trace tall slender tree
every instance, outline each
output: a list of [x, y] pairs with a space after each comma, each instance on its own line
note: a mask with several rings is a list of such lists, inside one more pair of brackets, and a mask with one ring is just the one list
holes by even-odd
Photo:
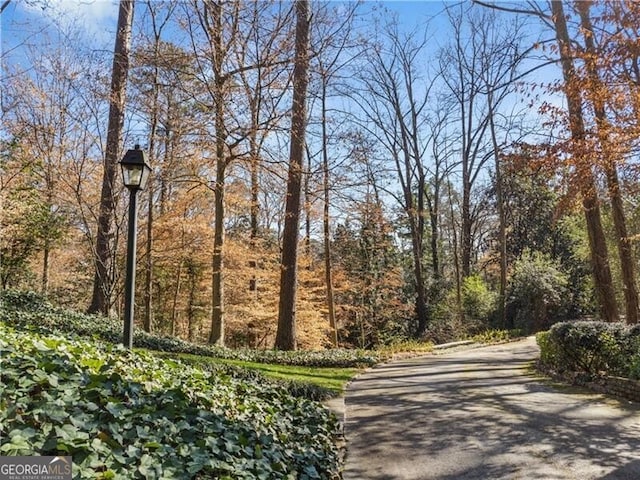
[[306, 97], [309, 79], [309, 32], [310, 24], [308, 0], [297, 0], [296, 5], [296, 20], [295, 53], [293, 79], [293, 101], [291, 115], [291, 126], [289, 164], [285, 213], [281, 267], [279, 310], [275, 347], [282, 350], [296, 350], [296, 312], [295, 308], [296, 296], [299, 224], [302, 174], [306, 123]]
[[112, 70], [106, 150], [103, 163], [104, 167], [96, 238], [94, 263], [95, 271], [92, 299], [88, 311], [92, 313], [108, 314], [112, 303], [112, 292], [114, 285], [113, 261], [115, 247], [113, 243], [113, 228], [116, 204], [115, 193], [115, 181], [120, 152], [126, 97], [126, 92], [131, 42], [131, 34], [134, 11], [134, 0], [120, 0]]
[[585, 48], [586, 90], [586, 97], [592, 105], [595, 116], [596, 134], [602, 155], [602, 166], [605, 172], [609, 197], [611, 205], [613, 221], [616, 234], [616, 241], [622, 274], [623, 289], [625, 301], [626, 321], [631, 324], [639, 323], [639, 315], [638, 292], [636, 282], [635, 265], [623, 204], [621, 188], [617, 168], [618, 160], [611, 140], [612, 126], [608, 119], [606, 108], [606, 100], [608, 96], [608, 90], [602, 82], [597, 60], [600, 56], [595, 44], [595, 33], [590, 16], [591, 0], [576, 1], [575, 5], [580, 17], [581, 29], [584, 38]]
[[473, 200], [478, 197], [475, 189], [487, 167], [496, 154], [491, 135], [491, 121], [495, 121], [501, 104], [514, 87], [513, 79], [526, 51], [519, 46], [519, 39], [522, 35], [522, 27], [517, 21], [507, 24], [499, 19], [495, 12], [477, 11], [472, 7], [455, 5], [446, 10], [452, 32], [451, 44], [442, 50], [439, 55], [441, 77], [451, 100], [451, 119], [457, 126], [460, 155], [460, 173], [462, 185], [460, 247], [462, 276], [467, 278], [471, 273], [473, 264], [474, 237], [479, 212]]
[[322, 179], [322, 221], [324, 268], [328, 315], [331, 341], [333, 346], [338, 347], [338, 335], [332, 266], [331, 231], [331, 203], [333, 179], [332, 164], [332, 159], [335, 155], [335, 150], [332, 151], [330, 143], [334, 136], [330, 130], [330, 125], [332, 114], [329, 104], [335, 85], [339, 80], [340, 73], [353, 59], [352, 28], [358, 4], [353, 2], [346, 11], [340, 7], [344, 15], [336, 21], [335, 17], [331, 15], [335, 10], [325, 13], [322, 20], [315, 21], [312, 33], [312, 50], [314, 54], [314, 63], [312, 67], [312, 75], [317, 77], [317, 92], [312, 92], [318, 97], [320, 112], [320, 147]]
[[[161, 63], [162, 34], [175, 7], [175, 3], [170, 3], [165, 10], [152, 2], [148, 0], [145, 3], [151, 26], [150, 48], [148, 52], [141, 52], [142, 62], [150, 64], [149, 71], [143, 81], [148, 83], [150, 88], [149, 135], [148, 149], [149, 153], [149, 161], [152, 165], [156, 164], [156, 144], [158, 136], [158, 128], [160, 121]], [[154, 200], [155, 180], [152, 175], [148, 182], [148, 204], [147, 215], [145, 269], [144, 290], [144, 310], [143, 327], [146, 332], [151, 332], [153, 321], [153, 270], [154, 210]]]
[[564, 82], [564, 91], [566, 96], [569, 119], [569, 124], [572, 140], [571, 151], [576, 171], [576, 177], [582, 197], [582, 204], [587, 225], [595, 287], [600, 307], [602, 318], [606, 321], [618, 321], [618, 312], [609, 263], [606, 239], [601, 221], [600, 204], [593, 172], [585, 148], [585, 130], [580, 79], [576, 72], [573, 60], [573, 51], [562, 2], [558, 0], [551, 0], [552, 16], [558, 45]]

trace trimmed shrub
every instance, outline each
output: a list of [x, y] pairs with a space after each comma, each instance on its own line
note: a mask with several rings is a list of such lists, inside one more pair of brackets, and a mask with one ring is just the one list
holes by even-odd
[[640, 368], [640, 328], [627, 326], [620, 323], [592, 322], [587, 321], [559, 322], [548, 331], [539, 333], [536, 338], [541, 350], [540, 361], [541, 367], [561, 373], [585, 374], [589, 376], [610, 375], [637, 378]]
[[630, 327], [628, 334], [628, 346], [631, 352], [630, 357], [628, 361], [629, 375], [630, 378], [640, 380], [640, 324]]
[[549, 331], [544, 331], [536, 333], [536, 339], [537, 343], [540, 348], [540, 356], [539, 363], [543, 368], [556, 371], [561, 370], [559, 360], [561, 355], [559, 346]]

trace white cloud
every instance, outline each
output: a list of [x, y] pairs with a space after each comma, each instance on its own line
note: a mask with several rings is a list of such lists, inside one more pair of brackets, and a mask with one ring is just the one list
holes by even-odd
[[23, 0], [25, 7], [29, 10], [38, 10], [48, 16], [56, 16], [60, 15], [65, 16], [70, 14], [78, 18], [84, 19], [88, 21], [96, 21], [117, 17], [118, 3], [112, 0]]
[[114, 0], [17, 0], [25, 8], [25, 13], [33, 15], [40, 15], [45, 18], [54, 19], [62, 25], [69, 25], [74, 24], [82, 26], [88, 35], [98, 37], [111, 36], [115, 33], [118, 11], [118, 2]]

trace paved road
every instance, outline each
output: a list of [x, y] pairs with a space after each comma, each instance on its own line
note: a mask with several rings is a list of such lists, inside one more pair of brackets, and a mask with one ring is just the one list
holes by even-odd
[[570, 388], [558, 388], [536, 379], [530, 370], [530, 363], [538, 354], [534, 339], [514, 343], [392, 362], [367, 371], [351, 383], [346, 394], [346, 434], [348, 447], [344, 480], [413, 480], [514, 479], [533, 480], [596, 479], [605, 480], [640, 479], [640, 406]]

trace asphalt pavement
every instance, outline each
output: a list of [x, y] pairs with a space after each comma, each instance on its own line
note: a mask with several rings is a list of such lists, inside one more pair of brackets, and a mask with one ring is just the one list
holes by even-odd
[[482, 479], [563, 480], [567, 479], [640, 480], [640, 405], [570, 387], [559, 386], [537, 376], [530, 366], [539, 353], [534, 338], [517, 342], [395, 361], [377, 366], [360, 375], [349, 384], [345, 398], [345, 431], [347, 446], [344, 480], [459, 480]]

